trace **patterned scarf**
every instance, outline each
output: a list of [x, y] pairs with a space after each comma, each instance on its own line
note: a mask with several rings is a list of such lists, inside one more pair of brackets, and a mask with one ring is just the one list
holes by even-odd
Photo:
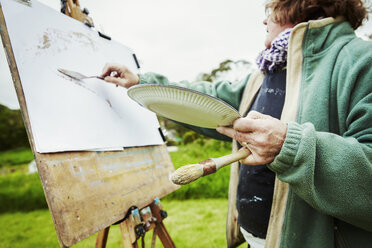
[[271, 48], [263, 50], [259, 55], [256, 60], [256, 62], [259, 68], [263, 73], [267, 73], [269, 71], [276, 71], [281, 69], [285, 67], [287, 63], [287, 58], [288, 42], [290, 34], [291, 34], [292, 28], [288, 28], [279, 34], [273, 41], [271, 45]]

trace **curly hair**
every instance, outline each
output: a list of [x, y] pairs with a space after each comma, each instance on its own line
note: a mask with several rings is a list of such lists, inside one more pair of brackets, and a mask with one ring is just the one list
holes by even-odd
[[297, 24], [304, 21], [314, 20], [325, 17], [331, 17], [344, 16], [354, 29], [356, 29], [362, 25], [363, 21], [368, 18], [368, 11], [362, 0], [270, 0], [266, 2], [265, 8], [267, 13], [271, 12], [273, 20], [274, 21], [283, 25], [287, 23]]

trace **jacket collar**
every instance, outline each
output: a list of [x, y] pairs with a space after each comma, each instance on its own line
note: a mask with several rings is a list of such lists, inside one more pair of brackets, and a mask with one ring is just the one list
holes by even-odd
[[308, 57], [317, 55], [327, 51], [331, 47], [337, 44], [343, 44], [356, 37], [353, 29], [349, 23], [345, 21], [345, 18], [341, 17], [336, 18], [326, 18], [321, 20], [308, 22], [308, 28], [305, 36], [303, 41], [304, 45], [304, 52], [303, 56]]

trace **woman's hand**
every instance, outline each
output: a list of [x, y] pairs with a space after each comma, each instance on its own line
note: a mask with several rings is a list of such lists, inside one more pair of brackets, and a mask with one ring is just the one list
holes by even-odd
[[101, 75], [104, 79], [106, 81], [123, 87], [128, 88], [139, 83], [139, 77], [128, 69], [126, 66], [114, 63], [107, 63], [104, 68]]
[[237, 119], [233, 124], [233, 128], [223, 127], [218, 127], [217, 131], [236, 140], [241, 144], [243, 144], [251, 151], [251, 155], [239, 162], [249, 165], [259, 165], [271, 163], [279, 153], [285, 140], [287, 129], [286, 123], [267, 115], [254, 111], [248, 113], [247, 117]]

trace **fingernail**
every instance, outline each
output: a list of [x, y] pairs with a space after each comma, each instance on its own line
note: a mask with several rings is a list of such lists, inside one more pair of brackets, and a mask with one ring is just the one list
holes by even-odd
[[219, 132], [221, 132], [223, 128], [219, 126], [220, 127], [218, 127], [215, 129]]

